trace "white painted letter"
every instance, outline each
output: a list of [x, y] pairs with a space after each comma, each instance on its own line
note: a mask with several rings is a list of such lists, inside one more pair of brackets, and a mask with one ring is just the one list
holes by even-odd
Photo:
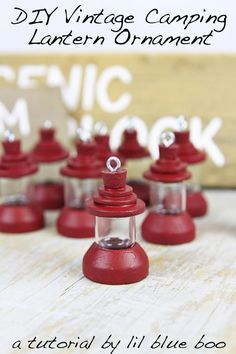
[[92, 110], [94, 106], [94, 100], [95, 88], [97, 72], [97, 68], [96, 66], [91, 64], [92, 65], [87, 65], [85, 70], [84, 79], [83, 95], [82, 104], [82, 108], [86, 111]]
[[32, 78], [32, 77], [37, 76], [45, 76], [46, 74], [46, 67], [42, 65], [25, 65], [21, 67], [20, 66], [18, 77], [18, 84], [20, 88], [28, 89], [29, 88], [33, 88], [38, 86], [38, 84], [37, 80], [33, 79]]
[[200, 149], [204, 149], [207, 153], [216, 166], [221, 167], [225, 165], [225, 156], [213, 140], [213, 138], [222, 126], [222, 119], [218, 117], [213, 118], [206, 127], [202, 130], [202, 122], [200, 117], [193, 117], [190, 122], [191, 126], [191, 139], [196, 147]]
[[59, 67], [52, 65], [54, 66], [50, 66], [47, 79], [47, 84], [51, 87], [60, 87], [63, 100], [68, 109], [74, 110], [76, 109], [79, 102], [80, 92], [81, 88], [82, 74], [82, 69], [80, 65], [73, 65], [70, 70], [69, 78], [69, 82], [67, 85], [65, 79]]
[[17, 98], [15, 105], [12, 110], [13, 111], [9, 112], [5, 105], [1, 102], [0, 103], [0, 134], [3, 134], [6, 128], [10, 128], [14, 127], [18, 122], [19, 126], [19, 130], [22, 135], [29, 135], [30, 131], [30, 125], [28, 111], [26, 99], [20, 98], [18, 100]]
[[107, 112], [112, 113], [119, 112], [127, 108], [131, 101], [131, 95], [128, 93], [124, 93], [115, 101], [111, 101], [108, 95], [108, 88], [112, 80], [117, 79], [121, 81], [126, 84], [128, 84], [132, 81], [132, 77], [130, 72], [126, 68], [116, 65], [118, 66], [112, 66], [106, 69], [101, 75], [98, 81], [96, 91], [97, 98], [98, 102], [103, 110]]
[[8, 82], [13, 82], [15, 78], [15, 74], [13, 69], [10, 66], [6, 65], [0, 65], [0, 77], [2, 77]]

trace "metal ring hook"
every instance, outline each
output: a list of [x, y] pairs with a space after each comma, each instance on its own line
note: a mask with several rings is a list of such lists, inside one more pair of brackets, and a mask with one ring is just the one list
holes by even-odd
[[164, 146], [167, 147], [171, 146], [174, 142], [175, 140], [175, 136], [173, 132], [171, 131], [164, 131], [161, 135], [161, 141]]
[[177, 119], [179, 127], [179, 129], [182, 133], [182, 131], [186, 131], [188, 126], [188, 123], [184, 116], [185, 115], [180, 115]]
[[12, 142], [15, 141], [15, 134], [10, 130], [6, 130], [4, 133], [4, 135], [6, 139], [8, 142]]
[[94, 127], [95, 131], [98, 135], [106, 135], [108, 133], [108, 129], [106, 124], [104, 122], [100, 121], [96, 123]]
[[82, 142], [86, 143], [90, 141], [91, 139], [91, 133], [88, 131], [81, 128], [78, 128], [76, 131], [78, 137]]
[[49, 120], [45, 120], [43, 124], [43, 128], [46, 129], [51, 129], [53, 126], [52, 122]]
[[[112, 156], [108, 158], [106, 164], [107, 169], [111, 172], [115, 172], [121, 167], [121, 163], [120, 159], [114, 156]], [[113, 161], [117, 164], [114, 166], [114, 162], [112, 166], [111, 162], [112, 164]]]

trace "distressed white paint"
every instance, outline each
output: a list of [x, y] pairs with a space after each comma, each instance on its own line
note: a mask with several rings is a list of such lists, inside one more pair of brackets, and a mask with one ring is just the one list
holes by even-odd
[[[114, 113], [120, 112], [126, 109], [132, 101], [132, 96], [130, 92], [125, 91], [130, 87], [126, 86], [131, 83], [133, 78], [129, 69], [120, 65], [112, 65], [102, 71], [100, 75], [97, 74], [97, 66], [92, 64], [88, 64], [83, 71], [82, 65], [72, 65], [69, 71], [68, 78], [65, 77], [61, 69], [58, 65], [51, 65], [47, 66], [43, 65], [24, 65], [20, 67], [17, 72], [17, 85], [21, 88], [27, 89], [41, 86], [39, 78], [44, 78], [48, 87], [59, 87], [61, 91], [62, 99], [67, 108], [74, 111], [80, 103], [85, 112], [93, 109], [96, 101], [105, 112]], [[15, 79], [15, 72], [9, 65], [0, 65], [0, 77], [7, 83], [12, 83]], [[119, 81], [124, 87], [124, 92], [115, 100], [110, 99], [109, 88], [111, 84], [115, 80]]]
[[73, 65], [70, 69], [68, 80], [67, 81], [62, 72], [60, 67], [56, 65], [52, 65], [48, 67], [46, 78], [47, 85], [50, 87], [59, 87], [61, 90], [62, 99], [68, 109], [74, 110], [78, 106], [80, 97], [82, 83], [82, 67], [79, 65]]
[[112, 101], [109, 96], [108, 91], [110, 83], [114, 80], [118, 80], [126, 85], [130, 84], [132, 81], [132, 75], [130, 71], [123, 66], [119, 65], [114, 65], [105, 69], [101, 75], [97, 83], [96, 90], [97, 100], [102, 109], [106, 112], [112, 113], [119, 112], [124, 110], [128, 107], [132, 100], [132, 96], [129, 92], [125, 92], [120, 95], [116, 100]]
[[[115, 342], [121, 338], [121, 342], [114, 354], [137, 353], [143, 354], [154, 353], [206, 353], [202, 350], [193, 350], [192, 345], [201, 338], [202, 334], [206, 335], [207, 340], [226, 341], [227, 345], [225, 350], [208, 350], [207, 353], [235, 353], [236, 347], [235, 327], [236, 323], [236, 250], [235, 246], [236, 220], [236, 192], [229, 191], [207, 192], [211, 207], [209, 216], [198, 221], [198, 235], [196, 240], [190, 244], [171, 247], [152, 245], [144, 242], [142, 243], [150, 258], [150, 274], [147, 279], [137, 284], [122, 286], [107, 286], [94, 283], [84, 278], [81, 269], [82, 256], [93, 240], [73, 240], [58, 236], [52, 226], [46, 230], [26, 235], [0, 235], [0, 315], [1, 353], [6, 354], [20, 352], [10, 348], [12, 342], [21, 339], [24, 343], [35, 336], [40, 340], [53, 339], [55, 335], [61, 340], [89, 339], [92, 335], [96, 335], [96, 340], [90, 350], [20, 350], [21, 353], [86, 353], [99, 354], [111, 351], [98, 349], [111, 333]], [[168, 335], [172, 339], [179, 339], [188, 343], [188, 350], [151, 350], [146, 348], [159, 334]], [[146, 336], [142, 350], [125, 350], [125, 346], [132, 335]]]
[[[43, 77], [46, 75], [47, 71], [47, 67], [44, 65], [24, 65], [19, 68], [19, 73], [17, 81], [18, 86], [21, 88], [27, 89], [34, 88], [38, 86], [38, 82], [36, 78], [37, 77]], [[7, 77], [7, 81], [12, 81], [9, 77], [5, 76]], [[3, 69], [2, 72], [4, 73]]]
[[216, 166], [221, 167], [225, 165], [226, 161], [225, 157], [223, 153], [217, 145], [214, 140], [213, 140], [215, 136], [219, 131], [223, 123], [221, 118], [217, 117], [212, 118], [208, 125], [203, 129], [202, 125], [202, 121], [200, 117], [193, 117], [190, 122], [191, 130], [191, 138], [195, 146], [200, 149], [204, 149], [211, 158]]
[[3, 135], [4, 131], [9, 128], [11, 129], [17, 125], [19, 125], [19, 130], [23, 136], [25, 136], [29, 135], [31, 130], [30, 127], [30, 122], [28, 110], [28, 104], [26, 100], [27, 99], [21, 98], [20, 97], [16, 100], [15, 104], [10, 112], [9, 112], [4, 103], [0, 101], [0, 135]]

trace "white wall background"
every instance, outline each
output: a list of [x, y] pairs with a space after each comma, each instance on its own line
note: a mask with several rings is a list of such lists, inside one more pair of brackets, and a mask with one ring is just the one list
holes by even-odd
[[[129, 51], [178, 52], [188, 51], [201, 52], [236, 52], [236, 2], [233, 0], [200, 0], [196, 1], [182, 0], [175, 1], [171, 0], [120, 0], [116, 1], [106, 0], [83, 0], [79, 1], [73, 0], [19, 0], [3, 1], [0, 6], [0, 53], [17, 52], [59, 52], [64, 51], [68, 52], [125, 51]], [[64, 17], [64, 11], [65, 7], [72, 12], [81, 3], [83, 11], [82, 14], [89, 13], [95, 13], [104, 8], [104, 12], [108, 14], [113, 13], [118, 14], [122, 13], [127, 15], [131, 14], [135, 16], [135, 24], [130, 25], [131, 32], [137, 35], [147, 35], [154, 34], [175, 35], [179, 34], [190, 35], [199, 35], [210, 32], [212, 25], [207, 24], [203, 25], [198, 23], [192, 24], [187, 31], [182, 30], [183, 26], [179, 23], [169, 26], [164, 24], [152, 25], [145, 24], [144, 19], [146, 13], [153, 8], [158, 8], [160, 14], [170, 13], [174, 15], [181, 14], [192, 14], [196, 13], [203, 14], [203, 9], [207, 9], [205, 13], [215, 15], [226, 14], [228, 18], [226, 28], [223, 32], [214, 34], [211, 46], [186, 46], [176, 47], [172, 44], [164, 47], [159, 46], [142, 46], [138, 45], [134, 46], [118, 46], [113, 44], [112, 37], [115, 34], [110, 31], [110, 25], [94, 25], [73, 23], [65, 24]], [[74, 46], [30, 46], [27, 44], [36, 26], [38, 28], [41, 36], [49, 34], [57, 35], [66, 34], [72, 29], [75, 36], [94, 35], [106, 35], [107, 38], [103, 46], [94, 46], [90, 44]], [[39, 25], [33, 25], [29, 26], [28, 22], [34, 18], [30, 12], [34, 9], [46, 7], [48, 10], [53, 10], [57, 6], [59, 7], [49, 26]], [[21, 24], [12, 26], [11, 21], [16, 19], [16, 12], [13, 7], [20, 7], [27, 11], [29, 15], [27, 21]]]

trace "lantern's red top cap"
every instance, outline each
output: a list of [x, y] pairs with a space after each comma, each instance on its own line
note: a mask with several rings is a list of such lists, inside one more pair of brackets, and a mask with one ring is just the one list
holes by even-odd
[[[106, 169], [102, 171], [103, 184], [94, 195], [93, 199], [88, 200], [87, 204], [87, 208], [90, 213], [97, 216], [104, 217], [126, 217], [138, 215], [144, 211], [145, 205], [143, 201], [137, 198], [136, 194], [133, 191], [132, 187], [126, 185], [126, 177], [127, 173], [126, 169], [122, 168], [112, 170]], [[111, 159], [116, 160], [112, 156], [108, 161]]]
[[137, 131], [134, 129], [126, 129], [123, 134], [123, 139], [121, 144], [118, 150], [119, 155], [126, 159], [131, 159], [142, 158], [150, 156], [150, 155], [147, 149], [139, 144], [137, 137]]
[[39, 141], [33, 149], [32, 151], [32, 155], [35, 160], [40, 163], [49, 163], [63, 160], [67, 158], [69, 154], [67, 150], [55, 139], [55, 129], [51, 127], [49, 128], [44, 127], [40, 129], [40, 139]]
[[119, 153], [116, 152], [111, 150], [110, 146], [109, 141], [110, 138], [108, 134], [102, 135], [97, 134], [94, 138], [96, 143], [96, 149], [97, 157], [105, 166], [105, 163], [109, 157], [114, 156], [118, 156], [121, 161], [122, 166], [124, 163], [124, 159], [121, 158], [119, 154]]
[[158, 160], [150, 166], [150, 169], [144, 173], [144, 177], [149, 180], [157, 181], [165, 183], [179, 182], [191, 178], [191, 173], [187, 169], [187, 165], [185, 162], [181, 161], [178, 155], [179, 148], [175, 143], [167, 147], [162, 144], [159, 146], [159, 150], [160, 156]]
[[23, 153], [21, 150], [21, 144], [20, 140], [16, 139], [12, 141], [7, 140], [2, 143], [4, 151], [3, 155], [0, 161], [0, 177], [7, 178], [18, 178], [36, 173], [38, 169], [37, 165], [35, 164], [29, 154]]
[[199, 150], [191, 143], [190, 138], [190, 133], [187, 129], [186, 131], [179, 131], [174, 133], [175, 135], [175, 142], [178, 146], [179, 148], [179, 156], [181, 160], [189, 164], [192, 164], [201, 162], [205, 160], [206, 156], [205, 152]]
[[91, 140], [86, 142], [79, 140], [76, 143], [77, 156], [71, 157], [68, 161], [65, 167], [61, 168], [60, 172], [63, 176], [72, 177], [83, 179], [90, 178], [101, 178], [101, 162], [97, 160], [96, 151], [96, 146], [95, 142]]

